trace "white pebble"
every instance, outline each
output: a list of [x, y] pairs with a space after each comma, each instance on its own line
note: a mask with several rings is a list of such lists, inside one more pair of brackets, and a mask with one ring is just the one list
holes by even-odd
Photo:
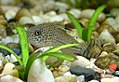
[[69, 76], [60, 76], [55, 78], [55, 82], [76, 82], [77, 80], [75, 75], [71, 75]]
[[61, 2], [56, 2], [55, 5], [59, 8], [59, 12], [62, 13], [62, 12], [66, 12], [66, 10], [70, 7], [66, 4]]
[[12, 54], [11, 53], [10, 62], [17, 62], [18, 61], [14, 55]]
[[77, 82], [85, 82], [85, 81], [84, 77], [85, 79], [84, 75], [79, 75], [81, 76], [77, 76]]
[[69, 11], [74, 17], [79, 18], [81, 17], [81, 11], [78, 9], [72, 9]]
[[111, 43], [115, 44], [115, 40], [113, 36], [111, 35], [107, 29], [106, 29], [102, 32], [101, 33], [98, 38], [101, 40], [105, 40], [103, 41]]
[[21, 17], [19, 20], [19, 23], [23, 25], [26, 24], [34, 24], [34, 21], [29, 17], [23, 16], [25, 17]]
[[116, 20], [114, 18], [110, 17], [111, 18], [107, 18], [106, 21], [108, 24], [112, 26], [112, 25], [116, 24]]
[[35, 24], [36, 25], [40, 24], [42, 19], [38, 16], [32, 16], [32, 18]]
[[55, 11], [51, 11], [47, 13], [44, 15], [52, 16], [56, 16], [57, 15]]
[[69, 71], [65, 73], [64, 76], [68, 76], [72, 75]]
[[119, 82], [119, 77], [116, 77], [112, 78], [103, 78], [102, 77], [101, 82]]
[[113, 27], [115, 31], [119, 31], [119, 23], [117, 23], [111, 26]]
[[52, 72], [46, 67], [45, 62], [39, 59], [36, 59], [33, 63], [29, 71], [28, 77], [28, 81], [26, 82], [55, 82], [54, 79]]
[[12, 36], [13, 39], [13, 43], [19, 43], [19, 38], [18, 34], [16, 34]]
[[15, 65], [11, 63], [7, 63], [6, 65], [5, 63], [5, 66], [1, 75], [3, 76], [6, 75], [13, 75], [17, 77], [19, 76], [18, 73], [19, 72], [15, 69], [12, 69], [16, 66]]
[[14, 77], [10, 75], [5, 75], [7, 76], [4, 76], [0, 78], [0, 82], [23, 82], [23, 81], [16, 77]]
[[6, 44], [11, 43], [13, 42], [13, 38], [8, 36], [6, 38], [2, 38], [2, 44]]
[[6, 19], [9, 20], [15, 17], [16, 13], [12, 10], [8, 10], [5, 14]]
[[64, 20], [65, 19], [61, 16], [59, 15], [55, 15], [57, 16], [54, 16], [50, 18], [50, 22], [60, 22]]
[[90, 61], [84, 57], [80, 56], [76, 56], [77, 60], [76, 60], [73, 62], [71, 64], [72, 67], [76, 65], [80, 66], [85, 67], [90, 65]]

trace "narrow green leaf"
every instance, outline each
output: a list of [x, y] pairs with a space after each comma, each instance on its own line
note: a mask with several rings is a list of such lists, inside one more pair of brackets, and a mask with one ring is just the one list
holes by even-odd
[[61, 65], [62, 64], [64, 60], [62, 59], [58, 59], [57, 61], [52, 64], [50, 64], [48, 68], [50, 69], [51, 67], [55, 68], [53, 67], [57, 67]]
[[79, 46], [79, 44], [66, 44], [64, 45], [56, 46], [52, 48], [51, 48], [48, 50], [44, 52], [39, 56], [40, 52], [36, 52], [32, 54], [31, 54], [29, 58], [26, 66], [25, 77], [26, 79], [28, 77], [28, 73], [33, 62], [38, 58], [40, 58], [45, 61], [49, 56], [51, 56], [63, 59], [71, 61], [73, 61], [75, 58], [66, 54], [56, 52], [58, 51], [58, 50], [69, 47], [74, 46]]
[[56, 52], [61, 49], [71, 47], [75, 46], [79, 46], [79, 44], [66, 44], [62, 45], [54, 46], [55, 47], [48, 49], [50, 50], [48, 50], [43, 53], [48, 52]]
[[90, 41], [93, 29], [94, 29], [94, 25], [99, 15], [106, 7], [106, 5], [101, 5], [103, 6], [98, 7], [93, 14], [90, 20], [88, 28], [89, 29], [88, 32], [88, 41]]
[[51, 56], [65, 60], [72, 61], [74, 61], [76, 59], [72, 56], [64, 53], [56, 52], [47, 52], [49, 53], [45, 53], [40, 56], [41, 59], [43, 56], [48, 56], [46, 55]]
[[28, 75], [30, 68], [33, 63], [38, 57], [38, 53], [37, 52], [32, 54], [31, 54], [27, 62], [25, 71], [24, 80], [27, 80]]
[[73, 24], [74, 26], [77, 30], [79, 37], [80, 38], [82, 39], [82, 28], [78, 21], [72, 14], [67, 12], [68, 13], [66, 13], [69, 18]]
[[[66, 45], [53, 46], [55, 47], [51, 48], [43, 53], [44, 54], [45, 53], [56, 52], [61, 49], [70, 47], [75, 46], [79, 46], [79, 44], [65, 44]], [[50, 56], [45, 56], [41, 59], [45, 60]]]
[[84, 41], [88, 41], [88, 28], [87, 28], [83, 30], [82, 34], [82, 38]]
[[27, 36], [26, 31], [23, 27], [19, 26], [16, 26], [16, 30], [17, 30], [20, 38], [20, 42], [22, 53], [22, 61], [24, 66], [26, 67], [27, 62], [29, 57], [29, 51], [28, 44], [28, 40]]
[[0, 44], [0, 48], [3, 49], [7, 50], [8, 51], [15, 56], [18, 61], [19, 64], [22, 65], [24, 64], [22, 62], [16, 53], [9, 48], [5, 46], [1, 45]]

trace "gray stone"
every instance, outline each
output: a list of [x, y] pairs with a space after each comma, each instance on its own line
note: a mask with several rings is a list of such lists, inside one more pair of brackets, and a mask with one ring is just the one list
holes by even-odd
[[96, 73], [94, 72], [95, 71], [89, 68], [85, 68], [80, 66], [73, 66], [75, 67], [71, 67], [70, 70], [71, 73], [77, 75], [77, 76], [82, 75], [86, 76], [85, 77], [85, 80], [88, 81], [94, 79], [96, 79]]

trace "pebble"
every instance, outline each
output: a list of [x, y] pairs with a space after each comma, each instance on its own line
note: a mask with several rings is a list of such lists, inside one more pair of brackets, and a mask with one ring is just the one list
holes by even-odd
[[96, 79], [96, 73], [94, 72], [95, 71], [89, 68], [85, 68], [80, 66], [73, 66], [75, 67], [71, 67], [70, 70], [71, 73], [77, 75], [77, 76], [82, 75], [86, 76], [85, 77], [85, 80], [88, 80], [86, 82], [93, 79]]
[[50, 16], [46, 15], [44, 15], [40, 14], [41, 20], [42, 18], [41, 23], [46, 23], [50, 22]]
[[[82, 11], [81, 14], [81, 18], [86, 18], [90, 19], [92, 16], [95, 10], [93, 9], [86, 9]], [[100, 13], [100, 14], [97, 20], [99, 22], [103, 22], [104, 21], [106, 17], [104, 13]]]
[[9, 11], [5, 12], [5, 16], [7, 20], [13, 19], [15, 17], [16, 13], [16, 12], [12, 10], [7, 10]]
[[112, 78], [103, 78], [102, 77], [101, 82], [119, 82], [119, 77], [116, 77]]
[[1, 35], [0, 41], [2, 38], [7, 36], [7, 33], [5, 27], [1, 28], [0, 29], [0, 37]]
[[77, 17], [77, 19], [81, 17], [81, 10], [77, 9], [72, 9], [69, 11], [76, 19]]
[[65, 73], [66, 72], [70, 69], [69, 68], [67, 65], [60, 65], [58, 68], [59, 70]]
[[44, 15], [52, 16], [50, 17], [55, 16], [57, 15], [55, 11], [49, 11], [51, 12], [48, 12]]
[[71, 62], [71, 67], [75, 66], [76, 65], [80, 66], [85, 67], [89, 65], [90, 65], [90, 61], [84, 57], [80, 56], [76, 56], [77, 59], [73, 62]]
[[77, 76], [77, 81], [80, 82], [85, 82], [85, 76], [83, 75], [79, 75], [81, 76]]
[[13, 41], [12, 37], [8, 36], [6, 38], [2, 38], [2, 44], [6, 44], [14, 42]]
[[13, 43], [19, 43], [19, 37], [16, 33], [15, 35], [11, 36], [13, 40]]
[[52, 74], [52, 72], [46, 67], [45, 62], [39, 59], [36, 59], [33, 63], [29, 71], [28, 80], [27, 78], [28, 81], [26, 82], [55, 82], [54, 77]]
[[71, 75], [69, 76], [60, 76], [55, 78], [55, 82], [77, 82], [76, 76], [75, 75]]
[[68, 75], [72, 75], [68, 73], [71, 73], [67, 71], [69, 71], [69, 67], [66, 65], [62, 65], [60, 66], [56, 69], [53, 71], [54, 78], [55, 77], [62, 76], [63, 75], [67, 76]]
[[2, 44], [15, 43], [19, 43], [19, 39], [18, 35], [14, 35], [12, 36], [8, 36], [4, 38], [2, 38]]
[[118, 15], [115, 19], [111, 17], [106, 19], [106, 21], [111, 27], [112, 25], [112, 27], [115, 31], [119, 31], [119, 23], [118, 25], [119, 21], [119, 17]]
[[107, 29], [106, 29], [102, 32], [101, 33], [98, 38], [101, 40], [105, 40], [103, 41], [107, 43], [108, 42], [109, 42], [113, 44], [115, 44], [115, 40], [113, 36], [111, 35]]
[[34, 22], [32, 18], [25, 16], [24, 16], [20, 18], [18, 22], [22, 25], [27, 24], [34, 24]]
[[46, 4], [43, 4], [42, 8], [44, 12], [47, 12], [53, 10], [58, 10], [58, 6], [56, 6], [56, 4], [54, 0], [48, 0], [44, 3]]
[[31, 13], [27, 10], [29, 9], [23, 8], [21, 8], [16, 14], [15, 18], [17, 21], [20, 20], [21, 17], [31, 17]]
[[100, 55], [99, 57], [109, 56], [107, 55], [109, 54], [105, 51], [103, 51]]
[[118, 16], [117, 15], [115, 19], [118, 25], [119, 22], [119, 15]]
[[34, 20], [35, 25], [41, 24], [41, 20], [43, 20], [38, 16], [32, 16], [33, 22]]
[[114, 18], [110, 17], [106, 19], [106, 21], [109, 25], [113, 26], [112, 25], [116, 24], [116, 20]]
[[58, 12], [61, 13], [67, 12], [66, 11], [69, 7], [66, 3], [58, 2], [55, 3], [55, 4], [58, 8]]
[[6, 25], [7, 23], [7, 22], [4, 16], [2, 15], [0, 15], [0, 24], [2, 25]]
[[5, 6], [2, 5], [1, 7], [4, 12], [8, 12], [6, 11], [12, 10], [16, 12], [20, 9], [20, 7], [14, 6], [9, 6], [11, 5], [7, 6], [9, 5], [3, 5]]
[[70, 21], [70, 20], [66, 14], [65, 13], [61, 13], [60, 16], [62, 16], [64, 19], [64, 21]]
[[3, 76], [0, 78], [0, 82], [25, 82], [23, 81], [18, 78], [11, 75], [5, 75], [7, 76]]
[[12, 53], [10, 57], [10, 62], [17, 62], [18, 61], [14, 55]]
[[50, 22], [60, 22], [64, 20], [65, 19], [61, 16], [59, 15], [55, 15], [57, 16], [54, 16], [50, 18]]
[[111, 15], [115, 17], [119, 15], [119, 8], [113, 8], [110, 12]]
[[2, 75], [1, 73], [2, 76], [7, 75], [12, 75], [16, 77], [20, 76], [19, 75], [17, 70], [16, 69], [12, 69], [16, 66], [12, 63], [6, 63], [3, 70]]
[[117, 23], [111, 26], [116, 30], [114, 31], [118, 31], [119, 33], [119, 23]]

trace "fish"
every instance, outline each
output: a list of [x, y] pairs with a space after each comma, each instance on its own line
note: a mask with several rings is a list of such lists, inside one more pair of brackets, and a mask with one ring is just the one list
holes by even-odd
[[66, 33], [66, 30], [63, 29], [66, 28], [62, 25], [57, 24], [53, 23], [44, 23], [42, 24], [41, 24], [28, 28], [27, 31], [29, 43], [37, 48], [45, 47], [49, 46], [53, 46], [67, 44], [74, 44], [72, 43], [80, 44], [80, 46], [70, 47], [72, 48], [67, 48], [67, 51], [66, 49], [64, 50], [66, 53], [69, 52], [72, 54], [80, 55], [84, 57], [88, 58], [88, 59], [93, 57], [94, 58], [99, 56], [101, 52], [101, 47], [98, 42], [98, 40], [89, 41], [91, 42], [89, 43], [80, 43], [76, 41], [73, 37]]

